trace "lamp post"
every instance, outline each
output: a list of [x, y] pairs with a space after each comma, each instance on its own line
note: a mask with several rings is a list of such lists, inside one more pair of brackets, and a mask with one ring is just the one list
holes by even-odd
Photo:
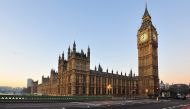
[[110, 89], [112, 88], [110, 83], [107, 87], [108, 89], [108, 95], [110, 95]]
[[157, 96], [161, 95], [160, 94], [159, 88], [155, 89], [157, 90]]
[[159, 94], [160, 96], [159, 88], [157, 88], [157, 102], [159, 102]]
[[147, 98], [148, 96], [148, 91], [150, 90], [146, 89], [145, 90]]

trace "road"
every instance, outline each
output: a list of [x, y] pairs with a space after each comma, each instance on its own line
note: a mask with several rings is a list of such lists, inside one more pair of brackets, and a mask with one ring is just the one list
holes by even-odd
[[137, 104], [139, 103], [131, 105], [129, 105], [113, 106], [105, 108], [101, 108], [104, 109], [183, 109], [181, 108], [186, 109], [190, 109], [190, 100], [184, 100], [186, 101], [182, 100], [172, 100], [167, 102], [151, 103], [145, 103], [139, 104], [141, 103]]
[[73, 102], [55, 103], [0, 103], [0, 109], [88, 109], [86, 108], [91, 109], [190, 109], [186, 107], [190, 107], [190, 100], [173, 100], [175, 99], [169, 100], [162, 100], [159, 102], [158, 102], [155, 100], [150, 99], [146, 99], [144, 100], [127, 100], [109, 101], [98, 101], [80, 102]]

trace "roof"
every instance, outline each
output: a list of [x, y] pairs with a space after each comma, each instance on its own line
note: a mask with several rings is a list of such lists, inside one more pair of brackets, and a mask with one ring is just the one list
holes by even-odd
[[151, 17], [148, 11], [147, 7], [146, 5], [145, 11], [143, 17], [143, 18], [148, 16]]
[[[90, 75], [93, 75], [107, 77], [105, 76], [112, 77], [122, 77], [123, 78], [124, 77], [129, 78], [129, 76], [121, 75], [113, 73], [106, 72], [102, 72], [93, 70], [90, 70]], [[137, 77], [136, 75], [135, 77]]]

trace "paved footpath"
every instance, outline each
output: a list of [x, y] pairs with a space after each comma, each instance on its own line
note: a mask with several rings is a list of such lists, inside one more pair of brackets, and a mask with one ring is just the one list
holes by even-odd
[[112, 100], [108, 101], [96, 101], [80, 102], [71, 102], [55, 103], [0, 103], [0, 109], [27, 109], [25, 108], [30, 109], [72, 109], [79, 108], [77, 109], [86, 108], [105, 108], [115, 106], [133, 105], [140, 104], [158, 103], [164, 102], [168, 102], [171, 100], [161, 100], [158, 102], [154, 99], [144, 99], [142, 100], [120, 100], [110, 101]]

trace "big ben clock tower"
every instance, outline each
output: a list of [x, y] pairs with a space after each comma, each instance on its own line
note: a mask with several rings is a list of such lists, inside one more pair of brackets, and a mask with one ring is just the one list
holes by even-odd
[[138, 31], [137, 36], [138, 57], [138, 63], [139, 81], [139, 94], [145, 96], [158, 94], [159, 85], [158, 66], [158, 51], [157, 53], [158, 45], [158, 35], [156, 29], [153, 25], [151, 19], [151, 17], [146, 6], [144, 14], [142, 18], [142, 22], [141, 26]]

